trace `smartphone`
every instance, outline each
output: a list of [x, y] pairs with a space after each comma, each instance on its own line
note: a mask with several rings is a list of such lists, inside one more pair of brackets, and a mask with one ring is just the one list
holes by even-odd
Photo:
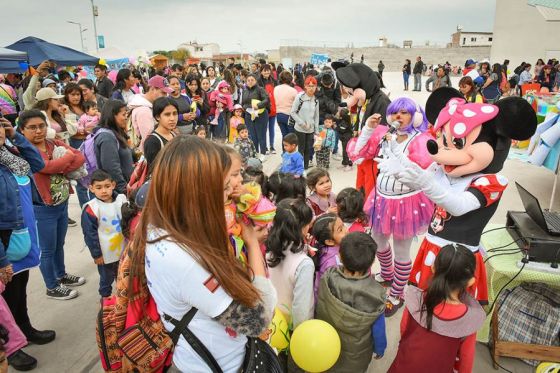
[[199, 95], [194, 95], [193, 98], [193, 100], [198, 100], [202, 97]]

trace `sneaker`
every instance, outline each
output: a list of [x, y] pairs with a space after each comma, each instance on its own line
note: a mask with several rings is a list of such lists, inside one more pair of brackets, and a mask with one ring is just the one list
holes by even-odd
[[346, 170], [344, 169], [348, 166], [344, 165], [340, 164], [342, 165], [337, 166], [337, 169], [342, 170]]
[[402, 299], [398, 299], [391, 296], [389, 296], [386, 301], [385, 317], [388, 318], [396, 314], [401, 307], [402, 307], [404, 303]]
[[60, 280], [59, 278], [59, 284], [65, 286], [80, 286], [84, 284], [85, 284], [86, 280], [84, 277], [81, 277], [69, 274], [65, 274]]
[[68, 226], [71, 227], [75, 227], [77, 226], [77, 222], [70, 218], [68, 218]]
[[352, 166], [349, 165], [345, 167], [344, 170], [345, 172], [349, 172], [353, 170]]
[[60, 285], [53, 289], [47, 289], [46, 293], [48, 298], [60, 300], [67, 300], [72, 299], [78, 296], [78, 292], [75, 290], [70, 289], [62, 285]]
[[18, 371], [29, 371], [35, 369], [37, 366], [37, 360], [33, 357], [24, 352], [24, 351], [20, 349], [7, 357], [8, 363], [12, 368]]
[[271, 148], [270, 151], [271, 154], [277, 154], [276, 150], [273, 148]]
[[386, 288], [392, 285], [392, 281], [388, 280], [385, 280], [381, 275], [381, 273], [377, 273], [376, 275], [375, 273], [374, 279], [384, 287]]
[[338, 160], [342, 160], [342, 156], [337, 153], [334, 153], [332, 156], [333, 159]]

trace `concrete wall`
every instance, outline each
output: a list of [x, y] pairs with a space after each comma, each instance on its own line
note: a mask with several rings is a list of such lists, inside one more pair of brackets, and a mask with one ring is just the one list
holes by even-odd
[[502, 62], [506, 58], [510, 60], [511, 71], [523, 61], [529, 62], [534, 65], [538, 58], [543, 58], [546, 63], [547, 58], [553, 58], [556, 53], [560, 54], [560, 22], [546, 22], [544, 18], [535, 7], [527, 5], [527, 0], [496, 0], [496, 13], [494, 27], [493, 44], [491, 54], [491, 61]]
[[383, 60], [386, 67], [386, 71], [401, 71], [404, 61], [408, 58], [414, 63], [417, 56], [421, 56], [423, 61], [428, 65], [449, 62], [453, 65], [459, 66], [463, 66], [466, 60], [470, 58], [479, 60], [490, 57], [490, 47], [448, 48], [432, 48], [428, 47], [408, 48], [384, 48], [380, 47], [358, 48], [330, 48], [281, 46], [279, 51], [280, 53], [280, 58], [292, 58], [293, 63], [309, 61], [312, 53], [323, 53], [328, 54], [333, 61], [342, 58], [349, 60], [352, 52], [354, 53], [354, 61], [359, 63], [362, 53], [364, 56], [364, 62], [376, 71], [379, 60]]

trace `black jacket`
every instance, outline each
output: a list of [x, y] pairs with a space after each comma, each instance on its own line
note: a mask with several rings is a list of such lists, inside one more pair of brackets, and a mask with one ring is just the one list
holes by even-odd
[[414, 66], [413, 71], [414, 74], [421, 74], [423, 71], [423, 67], [424, 63], [420, 60], [421, 61], [417, 61]]
[[95, 81], [96, 93], [106, 98], [110, 98], [112, 94], [114, 86], [110, 79], [107, 77], [105, 77], [101, 80], [97, 79], [96, 83]]
[[258, 106], [260, 109], [264, 108], [268, 111], [270, 111], [270, 101], [267, 93], [264, 89], [257, 84], [251, 88], [247, 86], [244, 90], [243, 93], [242, 106], [245, 111], [252, 107], [252, 100], [256, 99], [261, 101]]
[[341, 102], [341, 95], [339, 87], [336, 81], [331, 88], [326, 88], [319, 83], [315, 96], [319, 103], [319, 118], [320, 123], [323, 123], [325, 115], [328, 114], [334, 115], [337, 113], [339, 105]]

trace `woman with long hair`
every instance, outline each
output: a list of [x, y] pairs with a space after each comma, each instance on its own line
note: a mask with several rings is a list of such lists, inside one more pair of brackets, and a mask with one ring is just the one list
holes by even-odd
[[404, 85], [404, 90], [407, 91], [408, 91], [409, 85], [409, 80], [411, 73], [411, 61], [410, 59], [406, 59], [402, 69]]
[[133, 170], [133, 158], [132, 151], [128, 145], [127, 124], [127, 117], [128, 117], [126, 104], [121, 101], [115, 100], [109, 100], [105, 105], [101, 115], [99, 126], [93, 129], [92, 133], [96, 134], [94, 142], [98, 168], [108, 172], [116, 183], [116, 192], [126, 194], [126, 187]]
[[[195, 136], [179, 136], [172, 140], [156, 159], [150, 185], [139, 228], [136, 232], [131, 247], [131, 279], [147, 286], [157, 305], [158, 312], [179, 320], [194, 307], [197, 311], [189, 324], [189, 328], [215, 358], [223, 372], [239, 372], [244, 360], [248, 336], [259, 336], [270, 322], [276, 301], [276, 293], [266, 276], [264, 262], [253, 226], [243, 225], [243, 238], [248, 250], [248, 270], [236, 259], [230, 246], [227, 233], [224, 204], [231, 191], [230, 183], [231, 159], [223, 148]], [[206, 371], [208, 367], [181, 335], [175, 349], [173, 360], [179, 371]], [[169, 332], [173, 329], [174, 325], [162, 318], [164, 325]]]
[[65, 97], [62, 95], [58, 95], [52, 88], [42, 88], [37, 92], [36, 97], [37, 101], [33, 107], [33, 108], [41, 111], [46, 118], [47, 128], [47, 138], [52, 139], [56, 138], [65, 140], [69, 138], [67, 127], [62, 113], [60, 99]]
[[[83, 285], [86, 280], [82, 277], [68, 274], [65, 269], [64, 256], [64, 247], [68, 224], [68, 202], [70, 194], [70, 181], [65, 175], [80, 168], [85, 162], [84, 155], [79, 151], [72, 148], [63, 141], [47, 139], [47, 124], [42, 113], [36, 110], [28, 110], [21, 115], [18, 130], [26, 139], [34, 145], [39, 152], [45, 165], [40, 171], [34, 173], [34, 181], [40, 196], [44, 203], [32, 205], [37, 222], [37, 234], [41, 251], [40, 264], [40, 269], [47, 289], [45, 294], [52, 299], [65, 300], [75, 298], [79, 292], [68, 287]], [[59, 151], [58, 147], [63, 148], [62, 157], [55, 157], [55, 151]]]
[[101, 95], [95, 92], [95, 87], [93, 83], [90, 79], [84, 79], [79, 80], [77, 84], [82, 91], [84, 101], [88, 101], [95, 102], [99, 111], [101, 112], [105, 103], [106, 103], [108, 99]]
[[156, 127], [152, 133], [147, 137], [144, 146], [144, 153], [148, 166], [149, 170], [151, 170], [155, 159], [159, 152], [164, 148], [166, 144], [174, 138], [179, 116], [178, 112], [179, 107], [176, 101], [171, 97], [160, 97], [153, 102], [153, 116], [157, 123]]
[[[68, 108], [65, 115], [65, 119], [66, 123], [71, 125], [76, 126], [80, 116], [85, 113], [84, 106], [84, 99], [82, 91], [79, 85], [75, 83], [68, 83], [64, 90], [64, 103]], [[84, 140], [86, 136], [85, 134], [80, 134], [76, 133], [69, 139], [69, 143], [73, 148], [78, 149], [81, 144]]]
[[502, 75], [502, 69], [500, 64], [496, 63], [492, 66], [492, 70], [487, 74], [488, 76], [485, 81], [481, 89], [482, 94], [485, 98], [486, 102], [491, 103], [497, 102], [501, 95], [500, 86], [503, 78]]
[[471, 77], [469, 76], [463, 76], [459, 81], [458, 86], [459, 84], [459, 89], [461, 93], [464, 97], [467, 102], [474, 103], [483, 103], [484, 101], [482, 95], [478, 91]]
[[208, 66], [206, 69], [206, 78], [207, 76], [210, 80], [210, 84], [212, 88], [212, 89], [216, 89], [217, 85], [222, 80], [217, 76], [215, 67], [213, 66]]
[[191, 134], [194, 128], [194, 125], [197, 115], [200, 115], [200, 110], [196, 106], [194, 111], [192, 107], [192, 101], [190, 97], [181, 93], [181, 83], [179, 78], [175, 76], [170, 76], [168, 79], [170, 88], [172, 88], [173, 92], [169, 94], [169, 98], [177, 104], [178, 116], [178, 120], [177, 127], [180, 134]]
[[199, 110], [199, 114], [196, 118], [196, 127], [202, 126], [206, 129], [206, 133], [209, 134], [208, 125], [208, 115], [210, 111], [209, 97], [209, 93], [205, 92], [202, 88], [200, 78], [195, 74], [188, 74], [185, 79], [186, 88], [186, 95], [192, 102], [196, 102], [197, 106], [197, 110]]
[[114, 87], [111, 99], [115, 100], [119, 100], [126, 104], [128, 104], [135, 93], [132, 89], [136, 83], [136, 79], [132, 73], [130, 69], [124, 68], [118, 71], [116, 78], [116, 83]]

